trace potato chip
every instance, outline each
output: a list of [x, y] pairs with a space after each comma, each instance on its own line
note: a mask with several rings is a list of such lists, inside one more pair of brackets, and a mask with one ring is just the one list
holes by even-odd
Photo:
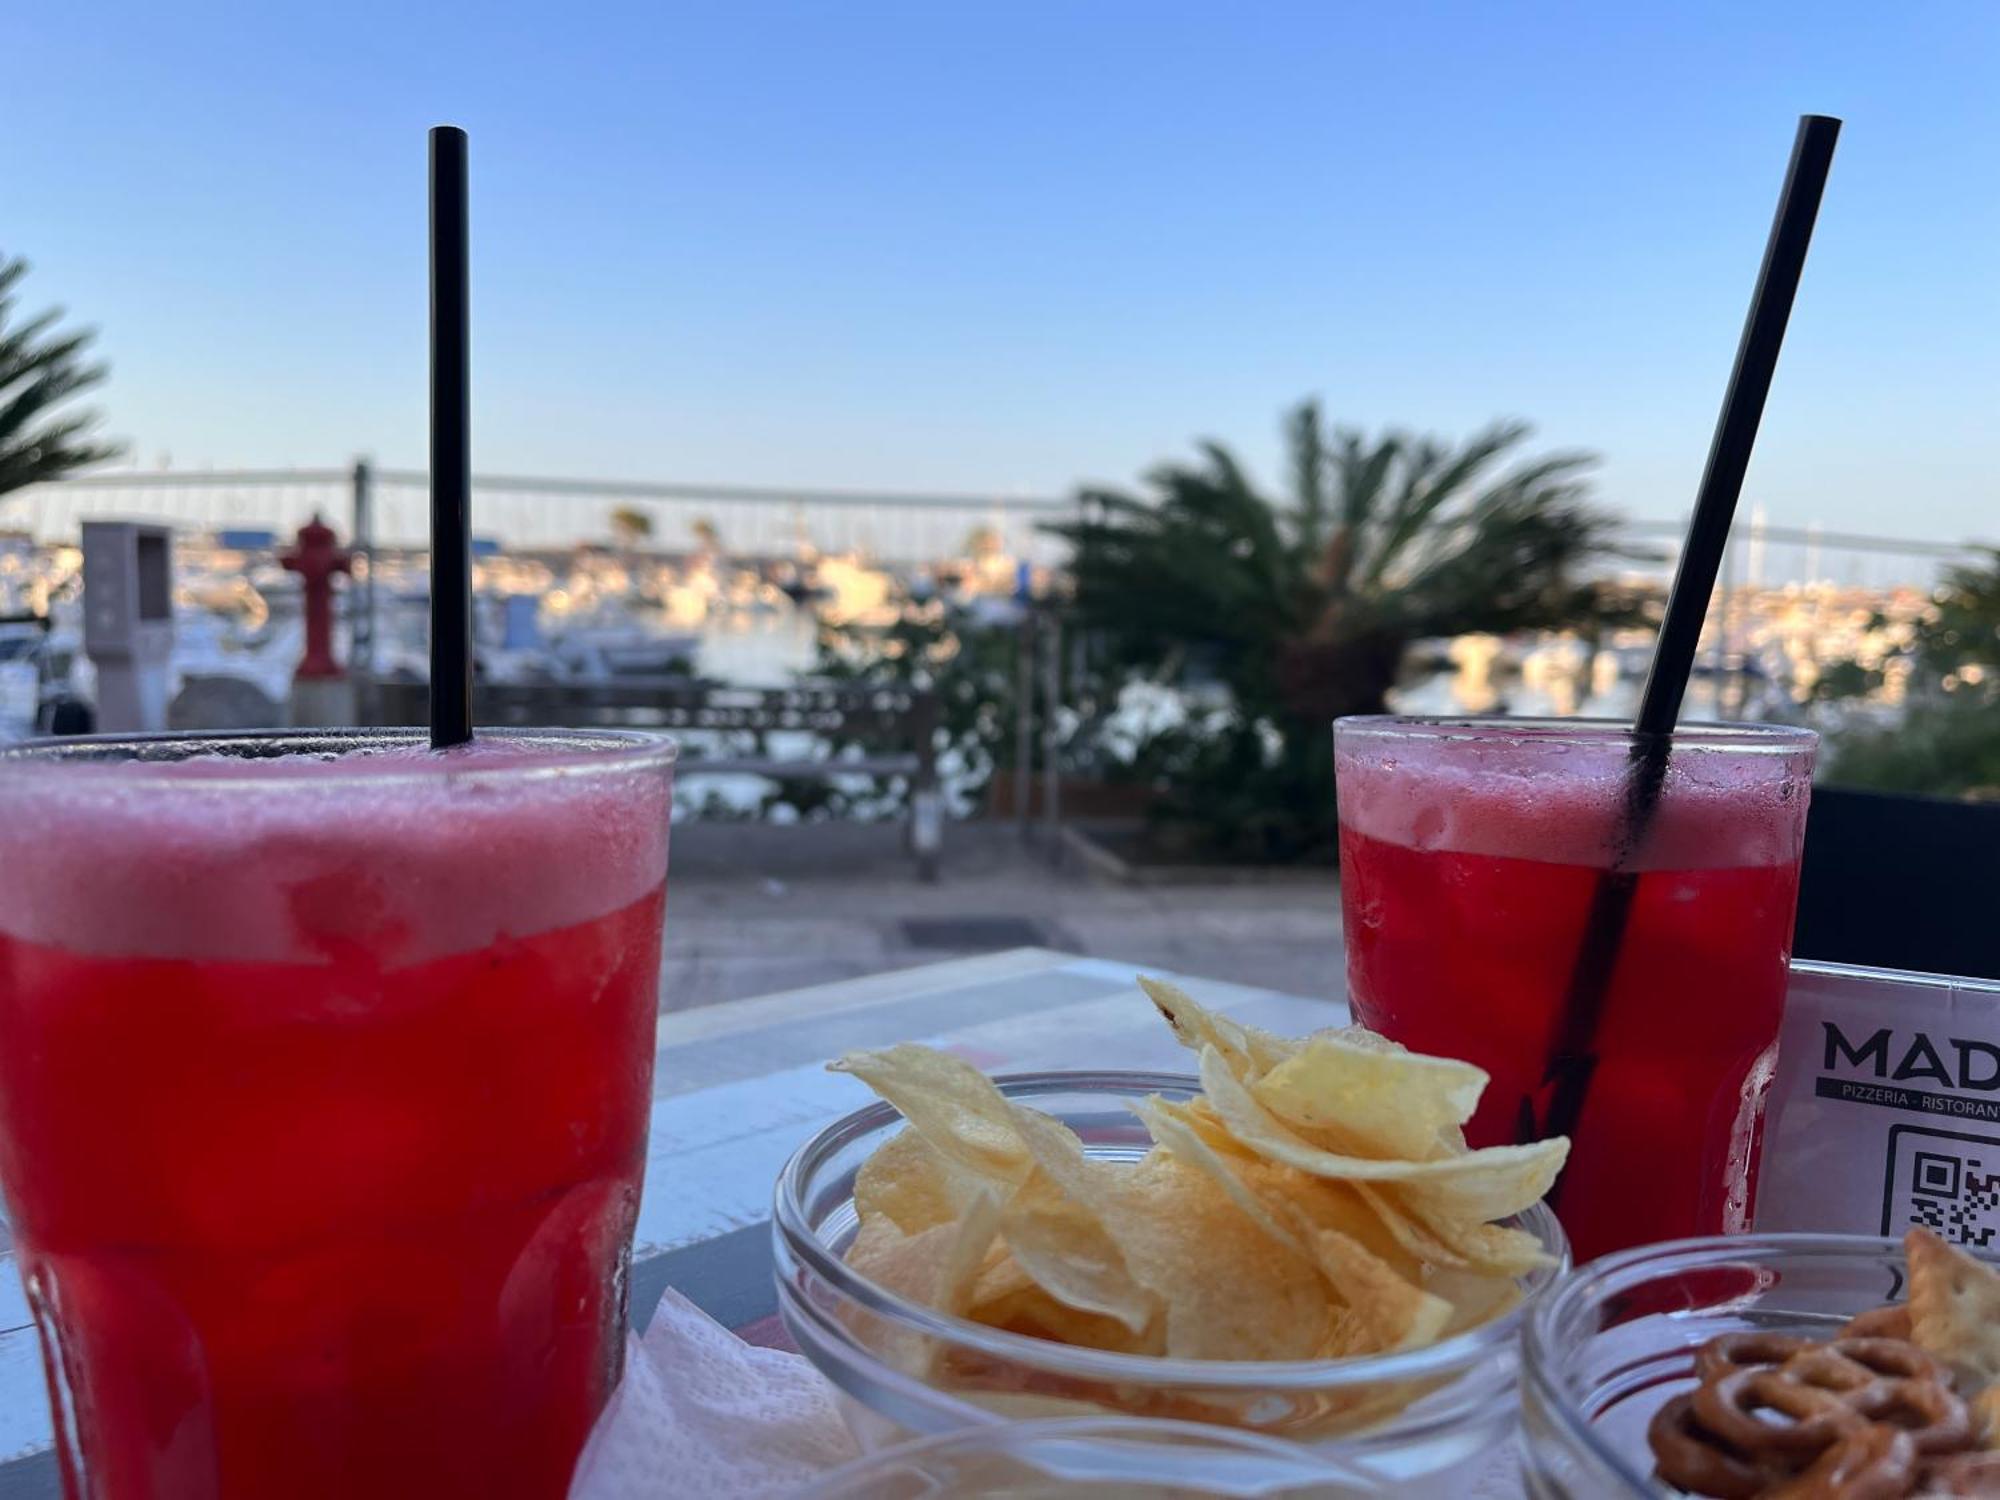
[[[936, 1225], [912, 1236], [903, 1234], [884, 1218], [863, 1222], [846, 1256], [847, 1264], [859, 1274], [910, 1301], [952, 1315], [964, 1313], [999, 1224], [1000, 1206], [992, 1196], [981, 1194], [957, 1222]], [[930, 1379], [941, 1348], [931, 1335], [898, 1326], [870, 1310], [852, 1314], [867, 1331], [866, 1338], [888, 1363], [919, 1378]]]
[[1568, 1141], [1562, 1137], [1529, 1145], [1494, 1147], [1426, 1161], [1381, 1160], [1344, 1155], [1312, 1145], [1270, 1114], [1231, 1073], [1214, 1047], [1202, 1053], [1200, 1072], [1206, 1096], [1234, 1138], [1253, 1151], [1316, 1176], [1342, 1181], [1399, 1183], [1411, 1205], [1445, 1220], [1486, 1222], [1519, 1213], [1544, 1195], [1567, 1157]]
[[1435, 1219], [1408, 1206], [1397, 1184], [1353, 1183], [1351, 1188], [1367, 1202], [1376, 1216], [1408, 1254], [1432, 1266], [1513, 1277], [1552, 1263], [1536, 1237], [1519, 1229], [1473, 1220]]
[[1226, 1155], [1256, 1156], [1233, 1136], [1224, 1122], [1205, 1098], [1198, 1095], [1176, 1107], [1182, 1119], [1208, 1144]]
[[1218, 1143], [1204, 1127], [1198, 1104], [1180, 1104], [1154, 1096], [1134, 1107], [1160, 1145], [1215, 1179], [1241, 1208], [1270, 1235], [1302, 1256], [1313, 1256], [1312, 1243], [1317, 1232], [1328, 1229], [1353, 1238], [1408, 1279], [1422, 1276], [1425, 1258], [1410, 1252], [1355, 1186], [1317, 1178], [1292, 1167], [1242, 1152], [1229, 1137]]
[[1207, 1174], [1255, 1224], [1273, 1239], [1301, 1257], [1310, 1254], [1308, 1247], [1293, 1229], [1282, 1222], [1260, 1194], [1244, 1181], [1250, 1162], [1240, 1157], [1231, 1162], [1185, 1118], [1182, 1110], [1156, 1094], [1131, 1105], [1156, 1143], [1186, 1164]]
[[[1078, 1310], [1113, 1318], [1137, 1335], [1158, 1313], [1158, 1303], [1125, 1270], [1119, 1250], [1102, 1226], [1101, 1215], [1112, 1196], [1114, 1169], [1088, 1160], [1075, 1136], [1053, 1118], [1009, 1103], [983, 1075], [959, 1059], [906, 1043], [885, 1053], [852, 1053], [833, 1066], [860, 1077], [904, 1113], [921, 1139], [949, 1163], [1017, 1186], [1002, 1215], [1002, 1233], [1020, 1268], [1053, 1298]], [[926, 1164], [921, 1148], [904, 1146], [872, 1189], [888, 1192], [890, 1201], [916, 1221], [948, 1205], [955, 1190], [948, 1178]], [[857, 1212], [864, 1210], [857, 1178]]]
[[1462, 1125], [1472, 1116], [1489, 1076], [1473, 1065], [1358, 1041], [1351, 1035], [1327, 1032], [1311, 1039], [1250, 1086], [1250, 1092], [1270, 1113], [1314, 1145], [1363, 1156], [1425, 1162], [1463, 1150]]
[[847, 1253], [846, 1262], [860, 1274], [906, 1299], [942, 1311], [955, 1312], [965, 1305], [1000, 1224], [1001, 1209], [994, 1197], [981, 1194], [959, 1219], [906, 1236], [882, 1219], [863, 1223]]
[[980, 1191], [981, 1180], [953, 1163], [914, 1128], [906, 1128], [875, 1151], [857, 1172], [854, 1192], [856, 1212], [864, 1223], [885, 1217], [906, 1235], [957, 1220]]
[[1159, 1313], [1159, 1301], [1136, 1281], [1117, 1242], [1090, 1204], [1068, 1196], [1050, 1176], [1038, 1170], [1013, 1196], [1003, 1211], [999, 1231], [1021, 1272], [1052, 1299], [1074, 1310], [1115, 1320], [1133, 1335], [1142, 1335]]
[[1082, 1311], [1060, 1302], [1021, 1273], [1019, 1282], [988, 1296], [984, 1280], [965, 1313], [974, 1321], [1010, 1332], [1076, 1346], [1123, 1353], [1157, 1354], [1163, 1351], [1163, 1320], [1157, 1320], [1137, 1333], [1118, 1320]]
[[1908, 1303], [1914, 1343], [1955, 1370], [1962, 1394], [1990, 1387], [2000, 1375], [2000, 1273], [1952, 1246], [1927, 1228], [1909, 1229], [1904, 1241], [1909, 1283]]
[[996, 1238], [989, 1250], [968, 1294], [968, 1307], [975, 1308], [1035, 1285], [1014, 1259], [1005, 1242]]
[[1317, 1178], [1285, 1165], [1260, 1161], [1254, 1180], [1267, 1198], [1275, 1198], [1308, 1238], [1322, 1231], [1334, 1231], [1356, 1241], [1409, 1280], [1421, 1279], [1428, 1265], [1424, 1258], [1408, 1251], [1357, 1185]]
[[[1539, 1199], [1562, 1165], [1568, 1142], [1466, 1151], [1462, 1131], [1488, 1080], [1472, 1065], [1418, 1055], [1357, 1027], [1287, 1041], [1207, 1010], [1174, 987], [1144, 980], [1145, 991], [1199, 1058], [1204, 1095], [1179, 1102], [1154, 1095], [1131, 1106], [1155, 1142], [1138, 1164], [1094, 1158], [1064, 1122], [1012, 1101], [966, 1062], [915, 1045], [853, 1054], [839, 1062], [902, 1111], [910, 1124], [857, 1172], [854, 1203], [861, 1225], [849, 1258], [857, 1269], [912, 1300], [1018, 1334], [1113, 1352], [1238, 1361], [1353, 1357], [1416, 1348], [1498, 1317], [1521, 1296], [1514, 1277], [1547, 1261], [1535, 1237], [1496, 1223]], [[1151, 1414], [1282, 1426], [1290, 1419], [1345, 1428], [1386, 1417], [1429, 1387], [1401, 1381], [1301, 1413], [1261, 1415], [1121, 1382], [1035, 1371], [1029, 1387], [1013, 1366], [965, 1346], [937, 1364], [930, 1338], [892, 1329], [883, 1341], [898, 1364], [993, 1400], [1073, 1407], [1082, 1402]]]
[[[1369, 1051], [1413, 1055], [1428, 1061], [1444, 1062], [1456, 1067], [1476, 1067], [1459, 1059], [1437, 1058], [1427, 1054], [1410, 1054], [1408, 1048], [1359, 1024], [1314, 1033], [1305, 1039], [1306, 1043], [1327, 1039], [1352, 1047]], [[1450, 1150], [1460, 1153], [1468, 1149], [1460, 1126], [1451, 1126], [1441, 1132]], [[1483, 1070], [1478, 1070], [1482, 1077], [1480, 1093], [1491, 1079]]]
[[1411, 1283], [1357, 1241], [1336, 1231], [1322, 1230], [1315, 1235], [1314, 1251], [1324, 1274], [1344, 1300], [1352, 1322], [1366, 1336], [1362, 1347], [1345, 1349], [1344, 1353], [1392, 1352], [1433, 1343], [1453, 1316], [1451, 1304]]
[[1075, 1134], [1053, 1117], [1023, 1105], [1010, 1105], [1009, 1121], [1018, 1143], [1032, 1164], [1032, 1168], [1048, 1178], [1067, 1195], [1101, 1215], [1106, 1210], [1118, 1182], [1122, 1179], [1121, 1169], [1109, 1163], [1090, 1159]]
[[1387, 1037], [1360, 1025], [1351, 1025], [1346, 1027], [1330, 1028], [1310, 1034], [1301, 1045], [1324, 1039], [1336, 1040], [1352, 1046], [1374, 1051], [1396, 1053], [1407, 1053], [1408, 1049]]
[[1137, 1279], [1165, 1303], [1165, 1352], [1171, 1357], [1199, 1359], [1282, 1360], [1312, 1358], [1322, 1341], [1329, 1313], [1324, 1286], [1314, 1264], [1270, 1239], [1210, 1178], [1157, 1149], [1126, 1174], [1118, 1219], [1108, 1223]]
[[831, 1071], [852, 1073], [900, 1111], [911, 1125], [938, 1151], [968, 1171], [1000, 1183], [1017, 1184], [1025, 1179], [1032, 1165], [1019, 1138], [1007, 1100], [984, 1074], [961, 1058], [906, 1042], [883, 1052], [851, 1052], [829, 1065]]
[[1204, 1009], [1181, 989], [1166, 982], [1141, 976], [1138, 985], [1167, 1019], [1180, 1043], [1196, 1053], [1210, 1046], [1222, 1054], [1234, 1074], [1247, 1082], [1262, 1076], [1290, 1055], [1297, 1043]]
[[[1169, 1123], [1169, 1128], [1186, 1134], [1199, 1147], [1211, 1154], [1231, 1157], [1246, 1161], [1259, 1160], [1230, 1135], [1220, 1119], [1199, 1095], [1184, 1099], [1170, 1099], [1158, 1093], [1128, 1105], [1150, 1131], [1154, 1118], [1165, 1118]], [[1155, 1145], [1167, 1144], [1154, 1136]]]
[[[872, 1279], [879, 1279], [882, 1273], [896, 1275], [911, 1284], [911, 1274], [902, 1264], [900, 1247], [912, 1238], [885, 1216], [860, 1218], [855, 1239], [849, 1246], [844, 1258], [849, 1266]], [[926, 1294], [933, 1290], [926, 1280], [917, 1289]]]

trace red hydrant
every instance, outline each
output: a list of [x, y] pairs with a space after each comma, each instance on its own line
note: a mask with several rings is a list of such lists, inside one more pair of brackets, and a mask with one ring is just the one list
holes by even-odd
[[332, 651], [332, 575], [352, 572], [352, 554], [337, 546], [335, 533], [316, 512], [310, 521], [297, 532], [297, 546], [280, 557], [285, 569], [298, 573], [302, 579], [305, 652], [294, 678], [298, 679], [338, 679], [345, 675]]

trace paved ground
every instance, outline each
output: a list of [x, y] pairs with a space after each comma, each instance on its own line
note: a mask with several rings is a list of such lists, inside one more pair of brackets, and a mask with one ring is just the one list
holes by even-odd
[[1073, 867], [1052, 867], [1040, 851], [1024, 848], [1008, 826], [955, 825], [949, 829], [943, 879], [933, 886], [918, 882], [894, 827], [845, 824], [807, 827], [697, 823], [678, 826], [674, 836], [661, 1008], [679, 1010], [1009, 947], [1039, 945], [1307, 995], [1339, 995], [1342, 958], [1337, 891], [1330, 879], [1302, 878], [1267, 883], [1139, 888], [1102, 882]]

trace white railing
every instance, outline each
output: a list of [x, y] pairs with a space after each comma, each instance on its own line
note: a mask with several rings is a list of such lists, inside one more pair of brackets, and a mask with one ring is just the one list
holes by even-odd
[[[1061, 557], [1061, 544], [1041, 527], [1075, 514], [1072, 502], [1044, 497], [877, 492], [667, 483], [638, 483], [510, 476], [473, 477], [474, 532], [519, 550], [562, 549], [615, 538], [614, 513], [628, 510], [646, 518], [649, 546], [675, 552], [694, 550], [702, 528], [711, 527], [729, 553], [745, 557], [792, 557], [805, 545], [825, 554], [858, 553], [888, 564], [913, 565], [964, 555], [974, 533], [991, 532], [1009, 556], [1050, 563]], [[287, 536], [317, 512], [347, 538], [360, 536], [381, 548], [422, 548], [428, 531], [427, 478], [421, 471], [353, 468], [194, 472], [107, 471], [34, 487], [0, 498], [0, 529], [20, 529], [43, 541], [74, 539], [82, 519], [107, 518], [162, 520], [188, 532], [263, 529]]]
[[[887, 565], [911, 567], [963, 555], [973, 534], [990, 531], [1006, 555], [1045, 565], [1062, 561], [1064, 545], [1044, 528], [1077, 515], [1076, 501], [1057, 497], [921, 493], [476, 475], [473, 482], [474, 532], [520, 550], [562, 549], [615, 539], [614, 512], [636, 510], [650, 527], [647, 545], [671, 552], [691, 551], [700, 543], [698, 528], [712, 527], [728, 553], [747, 558], [792, 557], [805, 545], [825, 554], [859, 553]], [[422, 471], [351, 467], [215, 471], [105, 471], [0, 495], [0, 531], [21, 530], [44, 542], [75, 538], [80, 521], [94, 517], [163, 520], [189, 533], [265, 529], [285, 538], [317, 512], [344, 537], [384, 548], [422, 548], [427, 531], [427, 484]], [[1980, 544], [1940, 542], [1766, 525], [1754, 512], [1741, 519], [1724, 570], [1723, 591], [1808, 583], [1879, 589], [1902, 585], [1929, 590], [1946, 567], [1981, 560]], [[1666, 575], [1681, 527], [1679, 521], [1635, 521], [1624, 528], [1631, 541], [1654, 555], [1628, 571], [1656, 578]]]

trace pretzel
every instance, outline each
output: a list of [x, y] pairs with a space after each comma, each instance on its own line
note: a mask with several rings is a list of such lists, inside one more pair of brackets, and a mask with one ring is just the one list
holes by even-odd
[[[1965, 1404], [1953, 1393], [1949, 1372], [1933, 1357], [1906, 1341], [1877, 1336], [1843, 1336], [1822, 1343], [1773, 1333], [1724, 1334], [1702, 1346], [1695, 1355], [1696, 1389], [1663, 1405], [1647, 1431], [1660, 1477], [1693, 1494], [1727, 1500], [1898, 1500], [1909, 1494], [1923, 1463], [1938, 1464], [1972, 1445], [1975, 1432]], [[1888, 1319], [1865, 1316], [1859, 1327], [1880, 1328]]]
[[[1706, 1381], [1692, 1395], [1693, 1416], [1703, 1429], [1737, 1449], [1781, 1462], [1808, 1462], [1845, 1434], [1861, 1426], [1885, 1421], [1910, 1432], [1919, 1452], [1927, 1454], [1954, 1452], [1970, 1441], [1970, 1420], [1963, 1403], [1950, 1391], [1940, 1365], [1912, 1346], [1887, 1339], [1839, 1339], [1823, 1345], [1807, 1345], [1776, 1366], [1739, 1366]], [[1789, 1424], [1764, 1419], [1764, 1411], [1790, 1418]]]
[[[1790, 1378], [1782, 1367], [1740, 1368], [1696, 1388], [1691, 1397], [1692, 1416], [1697, 1425], [1718, 1440], [1759, 1459], [1773, 1459], [1780, 1465], [1809, 1462], [1842, 1436], [1867, 1424], [1868, 1418], [1847, 1400], [1844, 1391]], [[1789, 1420], [1776, 1423], [1764, 1414], [1772, 1413]]]
[[1908, 1433], [1893, 1427], [1869, 1424], [1849, 1432], [1832, 1445], [1803, 1473], [1764, 1492], [1762, 1500], [1903, 1500], [1916, 1477], [1919, 1463], [1915, 1445]]
[[1658, 1476], [1690, 1494], [1726, 1500], [1755, 1500], [1767, 1487], [1767, 1476], [1747, 1454], [1734, 1450], [1699, 1429], [1692, 1421], [1691, 1396], [1679, 1395], [1666, 1402], [1653, 1417], [1648, 1429], [1648, 1442], [1655, 1456]]
[[1738, 1368], [1781, 1365], [1795, 1354], [1812, 1346], [1812, 1341], [1800, 1336], [1762, 1332], [1743, 1332], [1721, 1335], [1711, 1339], [1697, 1350], [1695, 1358], [1695, 1377], [1705, 1383]]
[[1885, 1377], [1930, 1382], [1949, 1387], [1952, 1379], [1942, 1362], [1909, 1341], [1882, 1336], [1841, 1336], [1820, 1344], [1812, 1344], [1785, 1362], [1785, 1368], [1797, 1371], [1798, 1377], [1839, 1389], [1855, 1388], [1871, 1378]]

